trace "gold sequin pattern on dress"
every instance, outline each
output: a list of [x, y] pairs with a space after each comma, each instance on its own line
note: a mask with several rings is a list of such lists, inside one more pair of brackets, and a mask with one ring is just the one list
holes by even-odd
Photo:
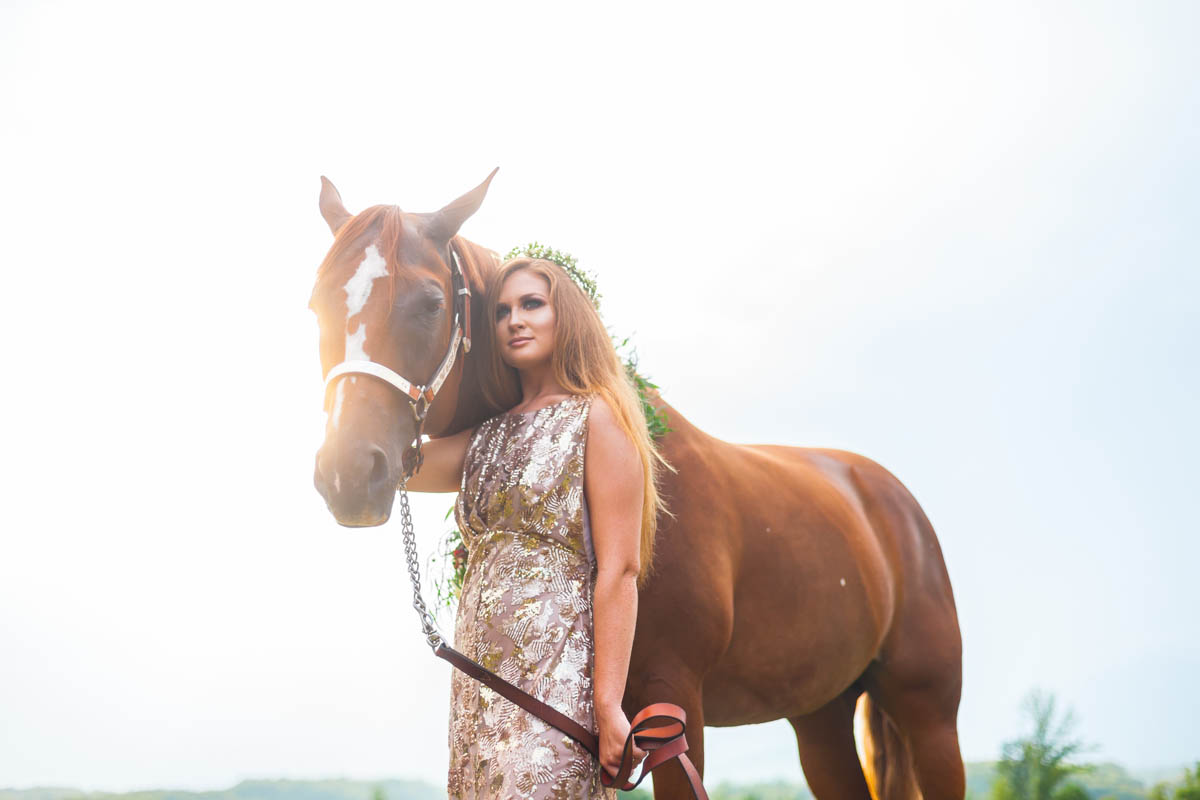
[[[583, 472], [590, 396], [575, 396], [532, 412], [502, 414], [481, 424], [468, 447], [455, 515], [469, 555], [455, 623], [455, 648], [596, 733], [592, 686], [594, 662], [593, 605], [596, 568], [583, 492]], [[616, 791], [600, 784], [600, 764], [573, 739], [456, 669], [452, 674], [449, 736], [450, 760], [447, 787], [450, 800], [509, 800], [514, 797], [541, 800], [616, 800]]]

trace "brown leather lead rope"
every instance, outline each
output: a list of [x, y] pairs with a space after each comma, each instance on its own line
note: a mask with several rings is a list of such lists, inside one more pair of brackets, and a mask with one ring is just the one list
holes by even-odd
[[[422, 632], [435, 654], [520, 707], [576, 740], [599, 761], [600, 754], [597, 736], [572, 719], [505, 680], [448, 645], [438, 630], [421, 594], [416, 545], [407, 490], [402, 482], [398, 489], [401, 508], [401, 527], [408, 570], [413, 589], [413, 605], [420, 617]], [[621, 765], [615, 777], [601, 766], [601, 781], [605, 787], [615, 786], [622, 791], [631, 791], [655, 768], [676, 757], [686, 776], [695, 800], [709, 800], [698, 772], [686, 754], [688, 746], [685, 736], [686, 714], [681, 707], [668, 703], [656, 703], [644, 707], [631, 721], [631, 729], [624, 744]], [[648, 752], [636, 781], [629, 782], [633, 769], [633, 748], [634, 744]]]
[[[616, 785], [622, 792], [636, 788], [652, 770], [673, 758], [677, 758], [686, 775], [695, 800], [709, 800], [698, 773], [686, 754], [688, 746], [685, 738], [686, 714], [679, 706], [668, 703], [656, 703], [644, 707], [631, 721], [631, 729], [624, 744], [621, 765], [615, 777], [601, 767], [601, 782], [607, 787]], [[599, 761], [598, 738], [575, 721], [495, 674], [443, 642], [436, 644], [434, 653], [512, 702], [576, 740]], [[634, 744], [648, 752], [637, 780], [632, 782], [628, 780], [634, 768], [632, 761]]]

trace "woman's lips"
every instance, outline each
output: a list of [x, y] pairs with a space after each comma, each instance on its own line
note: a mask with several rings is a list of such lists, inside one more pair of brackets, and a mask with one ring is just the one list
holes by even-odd
[[532, 337], [515, 337], [517, 338], [510, 339], [508, 343], [509, 347], [519, 347], [532, 340]]

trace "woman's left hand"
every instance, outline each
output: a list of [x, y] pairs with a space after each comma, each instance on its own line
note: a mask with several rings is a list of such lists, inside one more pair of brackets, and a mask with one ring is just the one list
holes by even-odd
[[[615, 777], [620, 768], [624, 746], [632, 726], [620, 706], [597, 710], [597, 721], [599, 732], [600, 763], [611, 777]], [[634, 770], [646, 755], [646, 751], [633, 744], [632, 749]]]

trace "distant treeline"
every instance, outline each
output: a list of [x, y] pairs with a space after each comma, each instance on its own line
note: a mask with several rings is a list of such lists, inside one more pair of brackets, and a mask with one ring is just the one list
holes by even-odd
[[331, 780], [246, 780], [227, 790], [196, 792], [173, 790], [149, 790], [126, 793], [88, 793], [66, 788], [39, 788], [23, 790], [0, 789], [0, 800], [446, 800], [445, 790], [423, 781], [409, 780], [387, 780], [371, 782], [335, 779]]
[[[401, 780], [367, 781], [335, 780], [308, 781], [286, 780], [249, 780], [223, 791], [193, 792], [173, 790], [151, 790], [120, 794], [88, 793], [68, 788], [0, 789], [0, 800], [446, 800], [445, 789], [422, 781]], [[1174, 781], [1184, 773], [1183, 767], [1176, 771], [1136, 778], [1119, 765], [1106, 762], [1074, 777], [1094, 800], [1148, 800], [1151, 796], [1152, 785], [1165, 778]], [[804, 784], [771, 782], [751, 784], [722, 783], [708, 787], [711, 800], [814, 800]], [[968, 799], [981, 800], [989, 797], [996, 779], [996, 762], [967, 763]], [[618, 793], [620, 800], [652, 800], [652, 794], [640, 788], [630, 793]]]

